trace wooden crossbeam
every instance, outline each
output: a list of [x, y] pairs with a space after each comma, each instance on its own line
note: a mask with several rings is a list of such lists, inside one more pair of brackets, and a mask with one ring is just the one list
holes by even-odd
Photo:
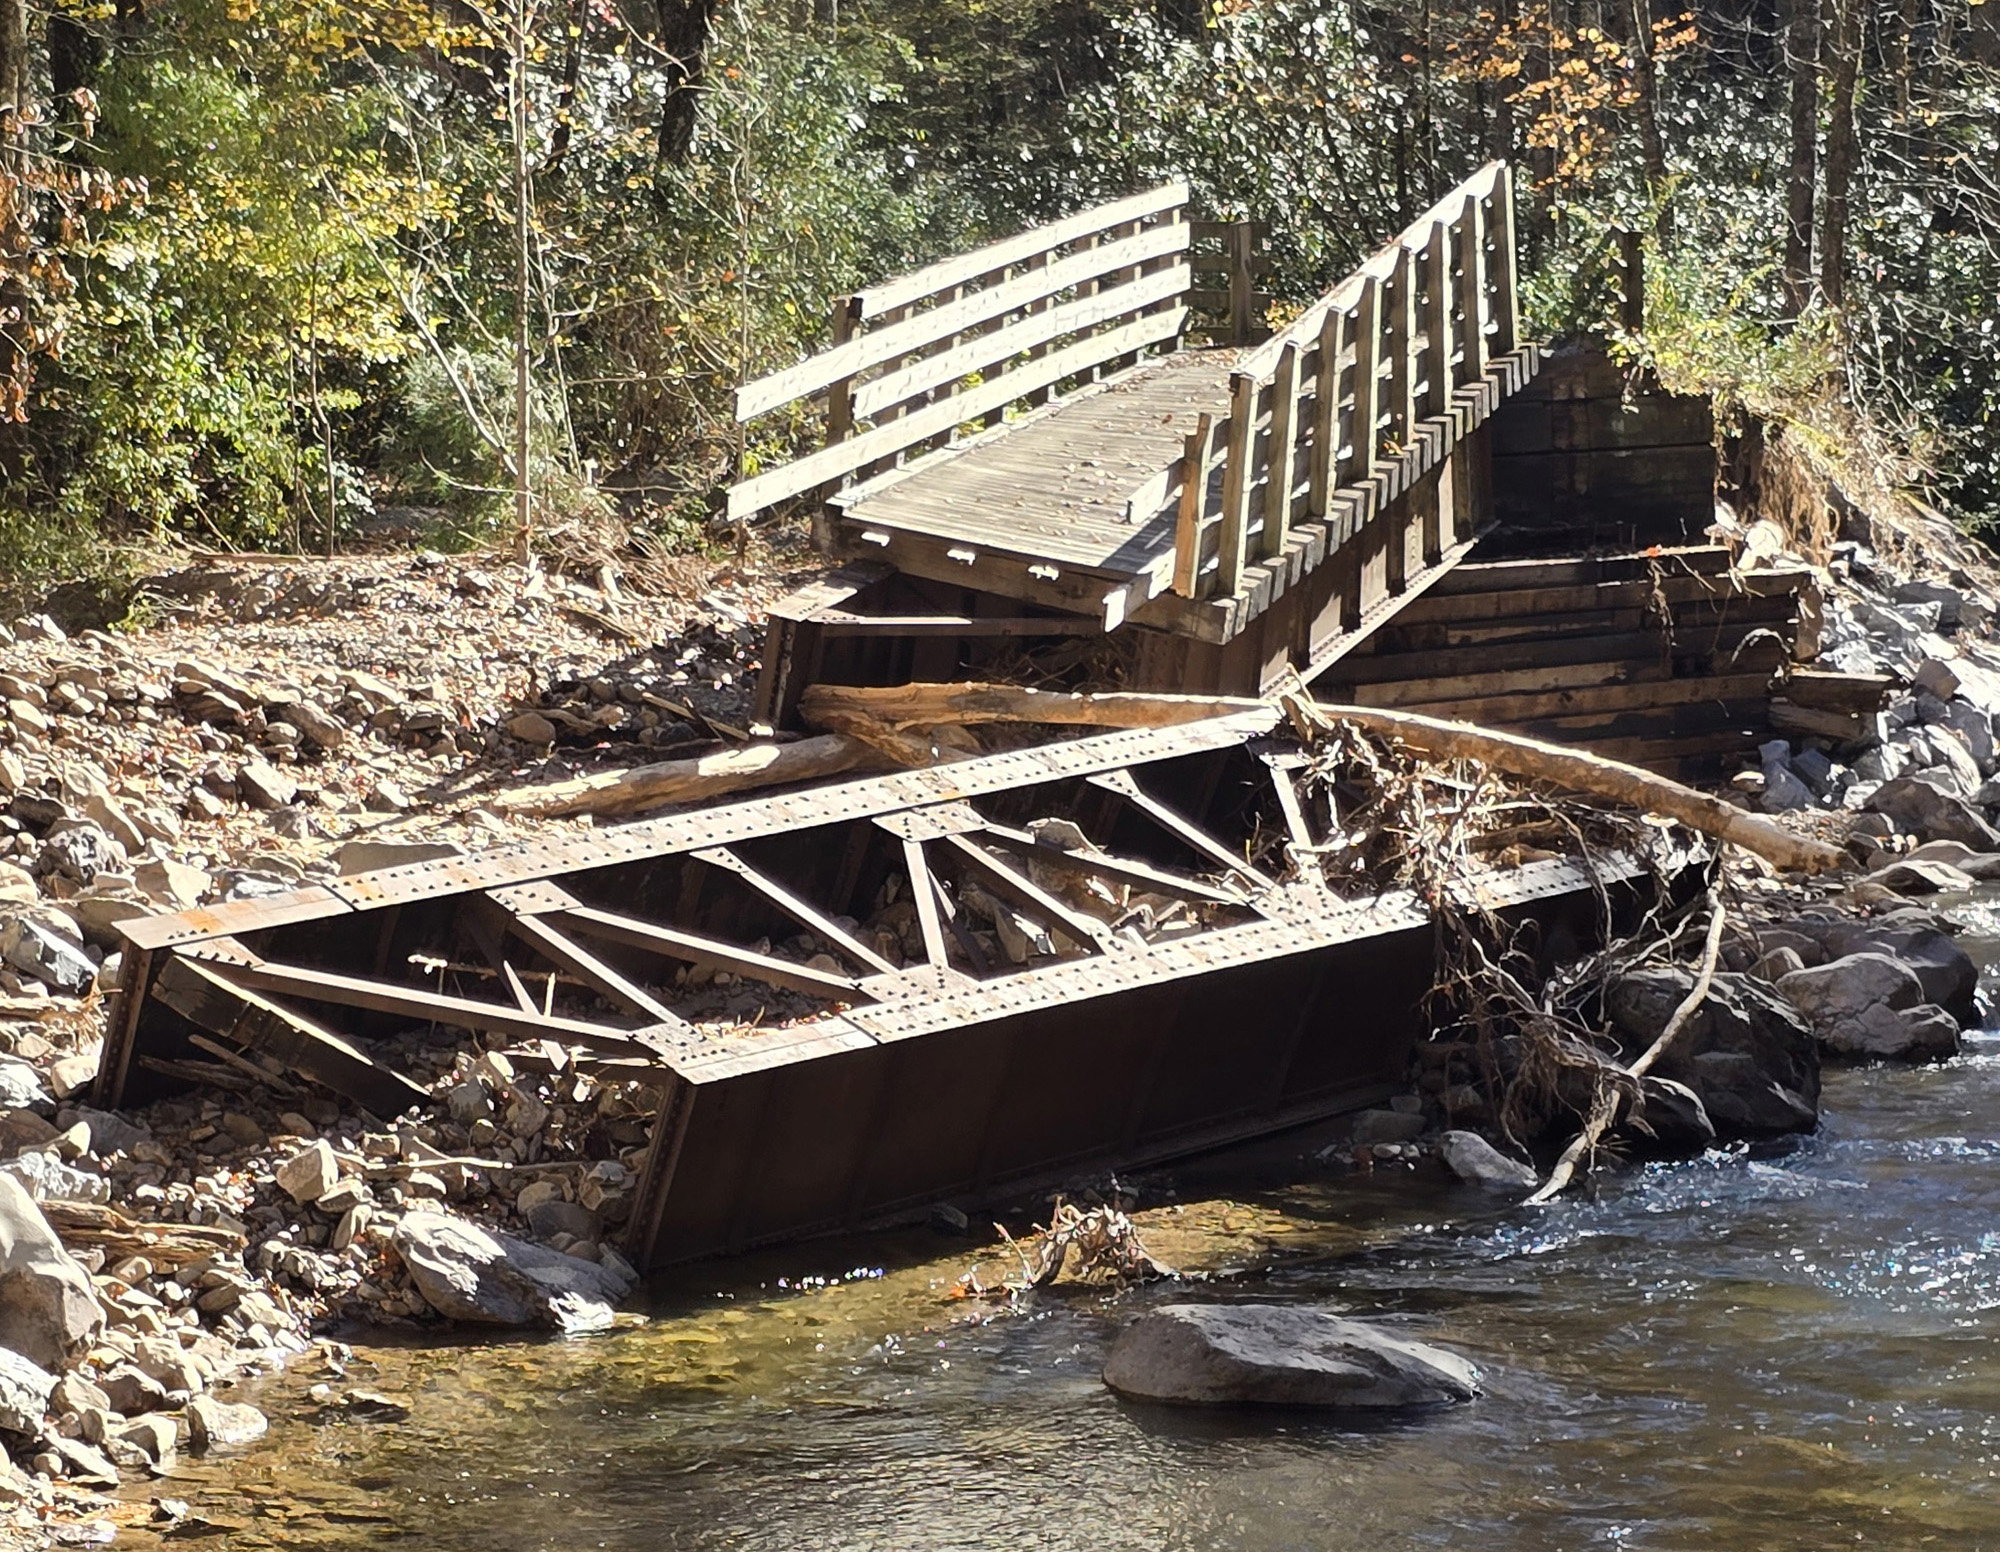
[[611, 939], [692, 964], [718, 969], [776, 986], [849, 1001], [860, 992], [857, 980], [759, 953], [724, 941], [585, 906], [579, 906], [555, 912], [560, 921], [587, 935]]

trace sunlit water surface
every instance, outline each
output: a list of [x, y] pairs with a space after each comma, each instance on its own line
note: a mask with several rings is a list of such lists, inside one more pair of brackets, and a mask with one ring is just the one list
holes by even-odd
[[310, 1422], [293, 1395], [313, 1374], [270, 1381], [259, 1398], [279, 1420], [266, 1442], [231, 1463], [191, 1462], [165, 1490], [191, 1499], [211, 1523], [208, 1544], [355, 1547], [406, 1538], [442, 1552], [585, 1548], [1238, 1549], [1637, 1549], [2000, 1548], [2000, 1363], [1988, 1341], [2000, 1300], [2000, 1039], [1984, 1035], [1948, 1067], [1830, 1072], [1820, 1134], [1771, 1157], [1722, 1154], [1627, 1174], [1590, 1199], [1539, 1210], [1493, 1207], [1473, 1193], [1401, 1179], [1330, 1177], [1300, 1156], [1287, 1184], [1189, 1189], [1204, 1199], [1157, 1222], [1155, 1248], [1194, 1264], [1267, 1268], [1214, 1280], [1194, 1296], [1311, 1301], [1381, 1319], [1474, 1357], [1488, 1388], [1477, 1403], [1411, 1423], [1364, 1430], [1315, 1418], [1132, 1408], [1103, 1389], [1097, 1371], [1119, 1321], [1186, 1288], [1042, 1296], [1025, 1312], [996, 1314], [942, 1296], [972, 1253], [934, 1236], [805, 1249], [703, 1273], [706, 1283], [658, 1288], [651, 1324], [593, 1340], [437, 1349], [361, 1349], [348, 1381], [407, 1393], [415, 1415], [396, 1425]]

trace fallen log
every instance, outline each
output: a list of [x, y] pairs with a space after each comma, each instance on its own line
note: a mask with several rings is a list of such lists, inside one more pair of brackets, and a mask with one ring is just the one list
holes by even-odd
[[[1781, 869], [1816, 873], [1845, 867], [1845, 853], [1830, 844], [1793, 834], [1772, 821], [1718, 798], [1626, 763], [1519, 735], [1382, 708], [1321, 705], [1299, 690], [1277, 698], [1306, 736], [1312, 725], [1340, 721], [1396, 738], [1419, 752], [1436, 757], [1473, 759], [1510, 775], [1557, 784], [1577, 792], [1672, 818], [1703, 834], [1739, 845]], [[1159, 727], [1220, 716], [1272, 710], [1273, 702], [1235, 697], [1210, 697], [1121, 692], [1094, 695], [1041, 691], [997, 684], [949, 683], [877, 688], [814, 686], [805, 693], [800, 706], [807, 719], [823, 725], [830, 718], [852, 733], [871, 719], [885, 741], [907, 728], [961, 722], [1029, 722], [1106, 727]]]
[[488, 800], [486, 806], [517, 816], [624, 815], [671, 804], [698, 802], [761, 787], [818, 779], [852, 771], [879, 769], [890, 763], [866, 741], [839, 732], [782, 744], [756, 744], [684, 760], [662, 762], [615, 772], [602, 772], [569, 781], [518, 788]]
[[1296, 692], [1283, 698], [1295, 719], [1323, 724], [1339, 721], [1392, 737], [1432, 757], [1471, 759], [1513, 776], [1553, 783], [1574, 791], [1671, 818], [1707, 836], [1744, 847], [1782, 870], [1816, 874], [1846, 867], [1846, 854], [1834, 845], [1792, 833], [1766, 817], [1748, 812], [1727, 801], [1632, 765], [1584, 751], [1560, 747], [1522, 736], [1400, 711], [1319, 704]]
[[800, 713], [811, 725], [852, 731], [863, 722], [896, 730], [937, 725], [1024, 722], [1116, 728], [1157, 727], [1247, 712], [1267, 711], [1272, 703], [1253, 698], [1179, 696], [1129, 692], [1091, 694], [1041, 690], [991, 683], [916, 683], [894, 687], [810, 686], [801, 696]]

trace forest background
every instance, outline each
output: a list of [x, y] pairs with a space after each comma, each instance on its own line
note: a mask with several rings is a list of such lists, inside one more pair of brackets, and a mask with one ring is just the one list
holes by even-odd
[[1596, 319], [1589, 281], [1615, 222], [1647, 233], [1648, 357], [1675, 386], [1705, 389], [1844, 458], [1863, 450], [1897, 481], [1979, 530], [2000, 526], [2000, 0], [900, 0], [22, 0], [0, 0], [0, 576], [48, 576], [164, 536], [229, 547], [326, 550], [402, 512], [430, 544], [475, 544], [601, 521], [654, 550], [714, 545], [721, 486], [810, 428], [779, 425], [744, 447], [728, 411], [732, 386], [824, 342], [830, 297], [947, 252], [1179, 174], [1205, 216], [1267, 221], [1272, 291], [1294, 305], [1317, 294], [1473, 168], [1495, 156], [1517, 165], [1532, 328], [1548, 335]]

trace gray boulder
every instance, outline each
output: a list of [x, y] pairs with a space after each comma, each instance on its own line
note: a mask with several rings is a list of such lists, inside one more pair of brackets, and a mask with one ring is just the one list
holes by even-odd
[[1497, 1194], [1522, 1195], [1532, 1192], [1539, 1184], [1539, 1177], [1531, 1167], [1501, 1153], [1477, 1133], [1463, 1130], [1448, 1130], [1439, 1138], [1439, 1153], [1447, 1167], [1463, 1182]]
[[55, 991], [69, 995], [81, 995], [89, 989], [96, 977], [96, 968], [73, 936], [51, 924], [52, 913], [37, 911], [18, 914], [0, 924], [0, 958], [19, 972], [36, 978]]
[[40, 1434], [57, 1380], [56, 1376], [17, 1352], [0, 1347], [0, 1430], [32, 1436]]
[[1716, 1141], [1717, 1131], [1699, 1095], [1687, 1085], [1649, 1072], [1640, 1078], [1640, 1102], [1626, 1111], [1614, 1134], [1635, 1152], [1653, 1156], [1684, 1157], [1700, 1154]]
[[110, 1182], [105, 1176], [68, 1165], [49, 1152], [31, 1151], [0, 1164], [0, 1172], [11, 1176], [25, 1186], [36, 1201], [61, 1200], [91, 1202], [109, 1202]]
[[1878, 952], [1894, 958], [1915, 973], [1923, 989], [1923, 1000], [1940, 1005], [1963, 1025], [1975, 1019], [1978, 969], [1957, 942], [1922, 907], [1904, 906], [1881, 916], [1863, 920], [1844, 916], [1802, 916], [1786, 922], [1782, 930], [1799, 940], [1809, 940], [1819, 948], [1819, 956], [1806, 955], [1808, 965], [1859, 952]]
[[204, 1453], [212, 1449], [240, 1446], [262, 1438], [268, 1431], [268, 1420], [260, 1410], [247, 1404], [226, 1403], [205, 1394], [193, 1399], [186, 1411], [191, 1447], [195, 1453]]
[[1915, 896], [1969, 891], [1976, 882], [1973, 877], [1952, 864], [1932, 859], [1903, 859], [1891, 863], [1867, 875], [1861, 882], [1875, 884], [1900, 895]]
[[93, 1341], [103, 1327], [104, 1317], [88, 1274], [67, 1252], [22, 1183], [10, 1175], [0, 1175], [0, 1345], [47, 1369], [60, 1370], [73, 1352]]
[[[1805, 1019], [1770, 987], [1742, 972], [1721, 972], [1714, 977], [1708, 995], [1652, 1070], [1655, 1076], [1684, 1086], [1694, 1094], [1719, 1139], [1758, 1138], [1812, 1130], [1817, 1123], [1821, 1052]], [[1683, 966], [1645, 968], [1624, 975], [1607, 990], [1606, 1009], [1624, 1054], [1630, 1059], [1651, 1045], [1694, 984], [1694, 971]]]
[[403, 1217], [393, 1240], [419, 1291], [439, 1314], [451, 1319], [502, 1325], [547, 1325], [563, 1331], [602, 1329], [612, 1323], [612, 1306], [630, 1290], [631, 1281], [618, 1271], [441, 1213], [417, 1212]]
[[1894, 821], [1900, 831], [1915, 834], [1925, 840], [1958, 840], [1977, 852], [2000, 851], [2000, 834], [1966, 802], [1914, 777], [1900, 777], [1884, 782], [1863, 804], [1866, 810], [1883, 814]]
[[1805, 1013], [1822, 1045], [1833, 1054], [1852, 1059], [1918, 1062], [1949, 1058], [1959, 1050], [1959, 1026], [1945, 1010], [1924, 1001], [1921, 981], [1906, 965], [1881, 953], [1861, 952], [1787, 975], [1778, 982], [1778, 990]]
[[1119, 1332], [1102, 1374], [1109, 1388], [1130, 1399], [1191, 1404], [1249, 1404], [1364, 1409], [1406, 1409], [1469, 1400], [1478, 1394], [1477, 1370], [1458, 1355], [1309, 1307], [1265, 1304], [1211, 1305], [1175, 1304], [1143, 1314]]

